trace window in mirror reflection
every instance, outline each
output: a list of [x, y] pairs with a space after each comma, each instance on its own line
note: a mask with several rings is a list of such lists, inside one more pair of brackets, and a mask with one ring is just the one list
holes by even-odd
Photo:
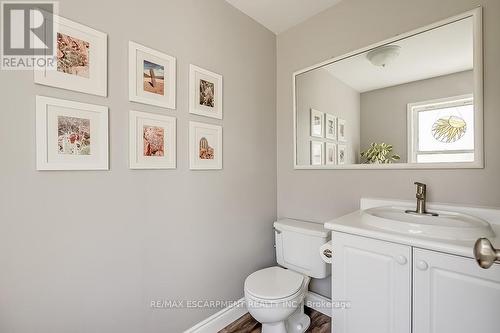
[[474, 111], [472, 95], [463, 95], [465, 96], [452, 97], [444, 99], [408, 104], [408, 110], [409, 132], [411, 136], [409, 139], [408, 160], [412, 163], [473, 162], [474, 160]]

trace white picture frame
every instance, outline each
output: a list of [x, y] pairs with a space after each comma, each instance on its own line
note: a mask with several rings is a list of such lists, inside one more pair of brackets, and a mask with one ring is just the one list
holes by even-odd
[[337, 164], [339, 165], [343, 165], [347, 164], [347, 160], [348, 158], [347, 154], [348, 154], [347, 150], [347, 146], [344, 144], [338, 144], [337, 147]]
[[201, 170], [222, 169], [223, 155], [223, 130], [222, 126], [198, 122], [190, 121], [189, 124], [189, 145], [190, 167], [191, 170]]
[[311, 140], [310, 143], [310, 161], [311, 165], [323, 165], [324, 163], [324, 142], [315, 140]]
[[346, 142], [347, 141], [346, 136], [346, 122], [344, 119], [338, 118], [337, 121], [337, 131], [338, 141], [342, 142]]
[[172, 56], [134, 42], [129, 40], [129, 100], [133, 102], [152, 105], [172, 109], [176, 109], [176, 58]]
[[325, 145], [325, 164], [328, 165], [336, 165], [337, 163], [337, 145], [334, 143], [330, 142], [326, 142]]
[[325, 116], [325, 137], [328, 139], [333, 140], [337, 140], [337, 117], [333, 115], [326, 113]]
[[130, 169], [176, 169], [176, 118], [174, 117], [145, 112], [131, 110], [129, 113], [129, 165]]
[[223, 119], [223, 79], [222, 75], [215, 73], [194, 65], [190, 63], [189, 72], [189, 112], [192, 114], [219, 119]]
[[[34, 70], [34, 82], [38, 84], [106, 97], [107, 95], [107, 34], [86, 26], [62, 17], [54, 15], [54, 27], [56, 27], [56, 43], [57, 65], [52, 68], [45, 67]], [[77, 66], [71, 59], [78, 59]], [[74, 44], [80, 49], [75, 50]], [[71, 58], [66, 55], [73, 55]], [[74, 56], [76, 53], [78, 57]]]
[[323, 138], [324, 136], [324, 113], [315, 109], [311, 108], [310, 113], [310, 136], [313, 137]]
[[104, 106], [77, 102], [43, 96], [36, 96], [36, 128], [37, 170], [109, 170], [108, 121], [108, 108]]

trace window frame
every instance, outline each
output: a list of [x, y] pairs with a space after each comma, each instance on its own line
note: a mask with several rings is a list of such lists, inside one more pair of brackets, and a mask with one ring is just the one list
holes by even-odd
[[[419, 145], [418, 134], [419, 130], [418, 113], [424, 111], [429, 111], [458, 106], [470, 105], [475, 106], [474, 98], [473, 94], [466, 94], [462, 95], [454, 96], [443, 98], [423, 101], [419, 102], [409, 103], [407, 105], [407, 163], [419, 164], [420, 165], [429, 163], [427, 162], [418, 162], [418, 155], [454, 154], [473, 153], [475, 158], [476, 149], [468, 150], [449, 150], [419, 151]], [[434, 163], [471, 163], [464, 161], [458, 162], [431, 162]], [[474, 148], [476, 146], [476, 136], [474, 132]], [[475, 132], [477, 126], [473, 126]]]

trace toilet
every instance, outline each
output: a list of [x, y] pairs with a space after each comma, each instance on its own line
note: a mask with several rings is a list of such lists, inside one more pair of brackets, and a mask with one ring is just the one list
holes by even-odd
[[311, 277], [321, 279], [330, 275], [331, 267], [321, 259], [319, 249], [323, 244], [329, 241], [329, 232], [323, 228], [322, 224], [313, 223], [289, 219], [284, 219], [274, 222], [276, 255], [279, 266], [270, 267], [254, 272], [247, 277], [244, 284], [244, 292], [248, 311], [254, 319], [262, 323], [262, 333], [304, 333], [310, 325], [310, 319], [304, 312], [304, 300]]

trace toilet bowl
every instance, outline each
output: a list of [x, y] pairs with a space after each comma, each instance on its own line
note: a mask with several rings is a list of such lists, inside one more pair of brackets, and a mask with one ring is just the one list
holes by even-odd
[[254, 272], [245, 281], [245, 297], [249, 313], [258, 321], [262, 324], [262, 333], [302, 333], [306, 331], [310, 324], [310, 318], [304, 314], [304, 299], [309, 286], [310, 277], [276, 266], [267, 268]]
[[311, 277], [321, 279], [330, 275], [331, 265], [324, 262], [319, 255], [319, 248], [329, 240], [330, 234], [319, 224], [289, 219], [285, 219], [274, 222], [275, 234], [275, 243], [277, 261], [280, 266], [275, 266], [262, 269], [251, 274], [245, 279], [244, 290], [247, 308], [251, 316], [262, 324], [262, 333], [304, 333], [310, 325], [310, 319], [304, 312], [304, 300]]

